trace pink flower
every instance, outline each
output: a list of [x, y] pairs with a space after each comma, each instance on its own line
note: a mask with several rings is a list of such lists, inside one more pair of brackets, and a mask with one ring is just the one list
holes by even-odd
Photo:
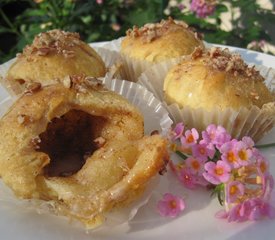
[[242, 142], [246, 145], [246, 148], [252, 149], [253, 148], [255, 144], [253, 140], [252, 139], [252, 138], [245, 136], [242, 138]]
[[265, 44], [266, 46], [266, 41], [264, 40], [260, 40], [259, 42], [259, 46], [262, 48], [264, 48]]
[[215, 10], [215, 1], [207, 0], [192, 0], [190, 10], [196, 13], [196, 16], [200, 18], [204, 18], [208, 16], [213, 14]]
[[235, 149], [237, 153], [238, 158], [238, 162], [240, 165], [241, 166], [246, 166], [250, 164], [252, 162], [250, 162], [252, 155], [252, 150], [247, 148], [247, 146], [244, 142], [240, 141], [235, 144]]
[[264, 176], [268, 174], [269, 167], [269, 163], [268, 160], [264, 158], [265, 157], [259, 154], [255, 157], [257, 157], [256, 161], [256, 165], [257, 167], [258, 173], [260, 176]]
[[241, 204], [238, 204], [233, 207], [232, 208], [228, 213], [228, 222], [234, 222], [232, 221], [241, 222], [246, 221], [248, 218], [248, 213], [250, 210], [249, 208], [250, 206], [246, 204], [245, 205]]
[[121, 25], [117, 23], [112, 23], [111, 26], [112, 29], [117, 32], [118, 31], [121, 29]]
[[205, 161], [201, 159], [197, 158], [199, 159], [193, 157], [189, 157], [185, 160], [186, 166], [190, 171], [193, 174], [197, 174], [202, 172], [203, 170], [203, 165]]
[[203, 138], [202, 142], [207, 143], [211, 143], [213, 144], [218, 148], [223, 144], [229, 141], [230, 141], [231, 137], [227, 132], [226, 129], [221, 126], [217, 126], [213, 124], [210, 124], [206, 129], [206, 131], [203, 131], [202, 134], [202, 138]]
[[176, 125], [172, 132], [172, 141], [176, 141], [175, 140], [180, 138], [183, 134], [184, 128], [184, 126], [182, 122], [181, 122], [177, 124]]
[[103, 0], [96, 0], [96, 3], [100, 5], [103, 4]]
[[275, 218], [275, 209], [272, 205], [260, 198], [251, 198], [241, 203], [234, 205], [228, 212], [224, 212], [220, 211], [222, 213], [216, 214], [221, 218], [227, 218], [229, 222], [240, 222], [248, 220], [256, 221], [261, 219], [265, 217], [267, 217], [271, 219]]
[[226, 201], [228, 203], [233, 203], [238, 199], [236, 198], [240, 197], [244, 195], [244, 185], [241, 183], [237, 181], [233, 181], [228, 184], [227, 184], [225, 189]]
[[228, 212], [225, 211], [227, 210], [221, 209], [223, 210], [219, 210], [215, 215], [216, 218], [220, 219], [224, 219], [228, 218]]
[[171, 217], [173, 218], [178, 216], [185, 208], [185, 203], [183, 199], [170, 193], [166, 193], [163, 195], [163, 199], [158, 201], [157, 206], [158, 211], [160, 215], [166, 217]]
[[270, 199], [272, 190], [273, 190], [274, 186], [274, 179], [272, 175], [271, 174], [267, 174], [269, 175], [266, 175], [262, 178], [263, 184], [262, 188], [263, 192], [262, 194], [263, 198], [263, 199], [268, 200]]
[[195, 172], [190, 169], [185, 167], [181, 169], [178, 176], [179, 179], [184, 186], [189, 189], [194, 189], [199, 186], [204, 186], [204, 187], [208, 185], [209, 184], [202, 175], [201, 173], [193, 173]]
[[209, 183], [202, 175], [203, 174], [199, 174], [195, 176], [195, 180], [193, 181], [197, 184], [196, 185], [205, 187], [210, 184]]
[[179, 6], [178, 7], [180, 11], [181, 11], [187, 7], [183, 4], [181, 3], [177, 5]]
[[185, 136], [182, 136], [181, 139], [181, 143], [183, 147], [189, 147], [196, 144], [197, 141], [199, 137], [199, 135], [196, 129], [194, 128], [190, 129], [192, 130], [188, 130], [185, 132]]
[[179, 179], [186, 188], [190, 189], [194, 189], [196, 186], [196, 179], [194, 175], [192, 174], [191, 170], [185, 168], [181, 169], [181, 170], [179, 174]]
[[221, 158], [222, 160], [231, 166], [231, 167], [236, 168], [240, 167], [240, 165], [238, 161], [238, 157], [237, 153], [236, 146], [237, 141], [234, 138], [234, 140], [224, 143], [220, 148], [220, 152], [222, 153]]
[[275, 208], [271, 205], [263, 200], [259, 198], [256, 198], [248, 200], [250, 204], [250, 212], [249, 217], [248, 215], [249, 220], [258, 220], [266, 216], [270, 218], [271, 219], [275, 218]]
[[204, 167], [206, 171], [206, 172], [203, 173], [204, 178], [211, 183], [215, 185], [217, 185], [221, 183], [224, 183], [228, 181], [230, 177], [230, 170], [231, 170], [230, 166], [223, 161], [220, 160], [216, 162], [218, 163], [211, 162], [207, 162]]
[[208, 157], [212, 159], [214, 157], [215, 151], [213, 144], [200, 143], [192, 146], [192, 152], [193, 156], [200, 159], [207, 160], [208, 158]]

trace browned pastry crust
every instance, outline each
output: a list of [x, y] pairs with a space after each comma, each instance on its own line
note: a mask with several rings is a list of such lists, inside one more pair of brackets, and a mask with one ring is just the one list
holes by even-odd
[[159, 23], [153, 24], [154, 23], [147, 24], [140, 28], [134, 26], [133, 29], [129, 29], [126, 36], [123, 40], [121, 46], [121, 52], [125, 55], [131, 58], [139, 60], [144, 60], [155, 63], [169, 59], [179, 57], [185, 55], [191, 54], [195, 48], [199, 46], [204, 47], [204, 45], [198, 33], [192, 31], [185, 22], [179, 21], [174, 21], [171, 17], [167, 20], [163, 20]]
[[123, 206], [140, 196], [149, 180], [165, 167], [165, 159], [167, 159], [166, 141], [158, 135], [143, 138], [143, 118], [137, 109], [122, 97], [103, 88], [99, 82], [89, 78], [73, 77], [65, 79], [64, 84], [56, 84], [42, 88], [37, 85], [28, 91], [14, 104], [6, 115], [0, 120], [0, 175], [3, 180], [14, 192], [19, 198], [34, 199], [40, 199], [50, 201], [56, 213], [80, 220], [89, 229], [101, 224], [104, 220], [106, 212], [114, 208]]
[[23, 53], [18, 54], [16, 61], [10, 68], [7, 75], [5, 84], [15, 92], [19, 93], [23, 91], [25, 84], [29, 84], [33, 82], [40, 82], [43, 86], [57, 82], [61, 79], [68, 75], [81, 74], [96, 77], [102, 77], [105, 75], [106, 71], [105, 65], [100, 56], [96, 53], [92, 47], [80, 40], [79, 34], [57, 30], [52, 30], [40, 34], [36, 36], [32, 44], [24, 48]]
[[232, 108], [236, 110], [240, 109], [241, 107], [250, 108], [254, 106], [261, 108], [265, 103], [274, 102], [274, 97], [264, 83], [264, 79], [254, 67], [249, 67], [243, 60], [239, 54], [230, 53], [228, 49], [213, 48], [206, 51], [198, 47], [193, 53], [191, 57], [187, 57], [180, 63], [172, 68], [168, 73], [165, 79], [163, 87], [166, 101], [170, 104], [176, 103], [182, 106], [188, 106], [194, 108], [202, 108], [210, 111], [217, 106], [221, 111], [227, 108]]

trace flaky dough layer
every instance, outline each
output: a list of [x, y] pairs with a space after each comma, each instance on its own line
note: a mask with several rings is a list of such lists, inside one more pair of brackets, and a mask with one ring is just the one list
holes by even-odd
[[[92, 228], [102, 223], [106, 212], [116, 207], [123, 206], [137, 198], [143, 191], [147, 182], [163, 168], [167, 159], [166, 141], [158, 135], [143, 138], [143, 118], [137, 109], [122, 97], [101, 87], [98, 83], [88, 82], [84, 83], [79, 80], [65, 86], [61, 84], [52, 85], [41, 89], [37, 88], [28, 92], [17, 101], [0, 121], [0, 174], [2, 179], [14, 192], [19, 198], [40, 199], [53, 202], [56, 213], [75, 218], [84, 223], [87, 228]], [[43, 150], [49, 148], [45, 140], [50, 133], [45, 134], [49, 125], [53, 122], [62, 119], [69, 111], [78, 111], [100, 120], [93, 120], [91, 138], [87, 140], [92, 142], [99, 139], [99, 146], [87, 157], [86, 161], [80, 170], [69, 176], [49, 176], [46, 171], [52, 160], [50, 154]], [[64, 128], [61, 133], [73, 131], [69, 126], [65, 124], [69, 129]], [[61, 132], [56, 131], [50, 136], [57, 136]], [[77, 114], [72, 117], [78, 117], [82, 114]], [[81, 142], [81, 133], [79, 138]]]

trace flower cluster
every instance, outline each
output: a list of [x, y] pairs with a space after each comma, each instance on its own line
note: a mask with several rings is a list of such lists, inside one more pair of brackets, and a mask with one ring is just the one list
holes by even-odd
[[179, 1], [175, 0], [169, 0], [168, 4], [164, 12], [165, 15], [169, 16], [173, 10], [174, 9], [178, 9], [181, 13], [186, 14], [184, 13], [188, 12], [195, 14], [197, 18], [206, 18], [209, 16], [213, 15], [216, 9], [217, 4], [216, 0], [190, 0], [192, 1], [184, 0]]
[[216, 5], [216, 1], [214, 0], [192, 0], [191, 3], [190, 10], [195, 13], [196, 13], [196, 16], [200, 18], [204, 18], [213, 14], [215, 10]]
[[226, 218], [230, 221], [258, 220], [264, 217], [275, 218], [275, 208], [269, 204], [270, 195], [274, 185], [274, 181], [272, 176], [269, 171], [269, 163], [259, 150], [255, 148], [253, 140], [249, 137], [243, 137], [241, 141], [232, 138], [223, 127], [211, 124], [200, 135], [196, 129], [185, 130], [183, 123], [178, 123], [171, 133], [170, 139], [171, 141], [171, 149], [181, 156], [184, 160], [176, 163], [171, 161], [170, 164], [171, 168], [176, 174], [183, 185], [189, 189], [193, 189], [199, 186], [206, 186], [211, 187], [218, 196], [220, 203], [224, 205], [225, 209], [216, 215], [221, 218]]

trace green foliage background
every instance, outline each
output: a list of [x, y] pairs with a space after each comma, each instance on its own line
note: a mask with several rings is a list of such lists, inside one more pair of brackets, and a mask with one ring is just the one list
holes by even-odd
[[[95, 0], [50, 0], [38, 1], [24, 0], [20, 1], [8, 0], [0, 0], [0, 63], [4, 62], [14, 57], [16, 53], [21, 51], [25, 45], [31, 43], [35, 35], [40, 32], [58, 28], [63, 30], [79, 32], [83, 40], [87, 42], [102, 41], [110, 40], [124, 35], [126, 30], [134, 25], [140, 26], [149, 22], [155, 22], [168, 17], [164, 15], [164, 11], [169, 5], [169, 0], [141, 0], [137, 1], [131, 0], [105, 0], [100, 4]], [[275, 14], [270, 10], [261, 9], [255, 0], [247, 0], [243, 1], [235, 0], [229, 0], [227, 1], [219, 1], [214, 14], [208, 18], [213, 19], [215, 23], [210, 23], [204, 19], [197, 18], [194, 13], [188, 11], [183, 14], [178, 7], [175, 6], [170, 8], [172, 17], [183, 20], [205, 35], [205, 40], [209, 42], [245, 47], [253, 40], [262, 40], [271, 41], [270, 34], [265, 28], [266, 23], [275, 23]], [[233, 30], [228, 32], [220, 29], [219, 25], [221, 21], [221, 13], [228, 11], [226, 2], [240, 8], [241, 16], [233, 21]]]

